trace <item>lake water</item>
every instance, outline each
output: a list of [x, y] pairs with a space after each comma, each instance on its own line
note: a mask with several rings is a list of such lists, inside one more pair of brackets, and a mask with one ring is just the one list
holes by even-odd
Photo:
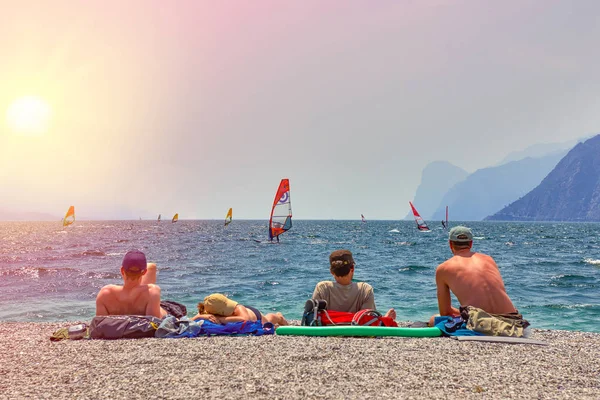
[[[447, 242], [447, 232], [437, 226], [430, 232], [418, 232], [413, 221], [295, 221], [292, 229], [281, 236], [280, 244], [267, 243], [267, 221], [234, 221], [225, 229], [221, 221], [181, 220], [177, 223], [150, 221], [78, 221], [67, 229], [54, 222], [0, 222], [0, 320], [17, 321], [56, 321], [91, 320], [95, 311], [95, 296], [103, 285], [122, 282], [119, 269], [123, 255], [134, 247], [145, 252], [149, 261], [157, 262], [163, 298], [185, 303], [191, 316], [198, 301], [210, 293], [221, 292], [239, 302], [257, 307], [263, 312], [280, 311], [289, 319], [300, 319], [304, 302], [310, 297], [317, 281], [330, 279], [328, 256], [334, 249], [347, 248], [353, 252], [356, 263], [355, 279], [369, 282], [374, 288], [377, 307], [382, 312], [393, 306], [397, 311], [399, 320], [427, 320], [437, 309], [434, 275], [436, 266], [451, 255]], [[474, 250], [491, 255], [498, 263], [509, 295], [518, 309], [535, 327], [600, 332], [600, 224], [468, 222], [475, 236]]]

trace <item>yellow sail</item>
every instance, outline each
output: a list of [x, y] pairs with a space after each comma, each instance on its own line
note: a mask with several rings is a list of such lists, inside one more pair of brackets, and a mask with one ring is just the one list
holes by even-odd
[[230, 223], [232, 222], [232, 209], [231, 207], [228, 211], [228, 212], [225, 219], [225, 224], [223, 225], [227, 226]]
[[174, 223], [178, 221], [178, 213], [177, 213], [173, 216], [172, 221]]
[[75, 221], [75, 217], [74, 206], [70, 206], [68, 210], [63, 219], [63, 226], [68, 226], [74, 223]]

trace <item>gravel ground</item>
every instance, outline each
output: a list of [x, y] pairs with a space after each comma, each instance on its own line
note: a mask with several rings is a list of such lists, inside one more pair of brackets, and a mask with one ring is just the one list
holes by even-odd
[[90, 340], [52, 342], [48, 339], [56, 329], [77, 323], [22, 323], [0, 322], [0, 345], [3, 350], [0, 360], [0, 399], [173, 399], [192, 398], [239, 399], [258, 398], [295, 399], [317, 398], [336, 399], [427, 398], [504, 399], [521, 398], [600, 399], [600, 334], [550, 330], [534, 330], [531, 338], [548, 342], [549, 346], [471, 342], [460, 342], [447, 338], [328, 338], [277, 336], [249, 337], [205, 337], [193, 339], [146, 339], [110, 341]]

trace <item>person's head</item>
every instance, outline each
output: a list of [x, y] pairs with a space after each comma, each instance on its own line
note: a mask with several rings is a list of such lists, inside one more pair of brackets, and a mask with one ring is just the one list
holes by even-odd
[[123, 259], [121, 268], [121, 272], [125, 280], [126, 279], [132, 279], [134, 280], [142, 277], [147, 271], [147, 261], [144, 253], [138, 250], [132, 250], [127, 252]]
[[215, 293], [205, 297], [203, 302], [198, 303], [198, 312], [201, 314], [207, 313], [215, 315], [224, 316], [231, 316], [234, 312], [235, 308], [238, 304], [238, 303], [226, 297], [224, 294]]
[[329, 257], [330, 265], [330, 270], [331, 274], [335, 277], [344, 277], [354, 271], [355, 262], [354, 262], [352, 254], [349, 250], [341, 249], [343, 250], [337, 250], [332, 252]]
[[449, 233], [449, 244], [451, 249], [453, 253], [464, 250], [470, 250], [472, 246], [473, 237], [472, 232], [468, 227], [462, 226], [456, 226], [451, 229]]

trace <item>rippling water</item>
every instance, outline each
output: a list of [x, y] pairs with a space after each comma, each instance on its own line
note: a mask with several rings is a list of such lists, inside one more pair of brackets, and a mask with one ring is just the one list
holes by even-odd
[[[99, 221], [79, 222], [65, 230], [58, 223], [38, 222], [0, 222], [0, 320], [23, 321], [56, 321], [90, 319], [94, 315], [96, 294], [103, 285], [120, 282], [119, 265], [126, 250], [137, 248], [146, 252], [148, 259], [157, 263], [163, 298], [183, 302], [193, 312], [198, 301], [211, 292], [222, 292], [240, 302], [258, 307], [262, 312], [281, 311], [288, 318], [299, 319], [304, 302], [310, 297], [317, 281], [331, 279], [328, 269], [328, 253], [339, 248], [347, 248], [353, 251], [357, 263], [355, 278], [373, 284], [378, 310], [395, 307], [399, 320], [424, 320], [437, 311], [434, 277], [435, 267], [450, 256], [446, 232], [439, 228], [427, 233], [418, 231], [411, 221], [373, 221], [363, 224], [359, 221], [294, 221], [294, 228], [282, 236], [280, 244], [266, 243], [267, 221], [235, 221], [225, 229], [220, 221], [181, 221], [177, 223], [149, 221]], [[473, 228], [475, 238], [474, 249], [493, 256], [499, 265], [509, 295], [519, 310], [535, 327], [600, 332], [600, 224], [474, 222], [465, 224]]]

